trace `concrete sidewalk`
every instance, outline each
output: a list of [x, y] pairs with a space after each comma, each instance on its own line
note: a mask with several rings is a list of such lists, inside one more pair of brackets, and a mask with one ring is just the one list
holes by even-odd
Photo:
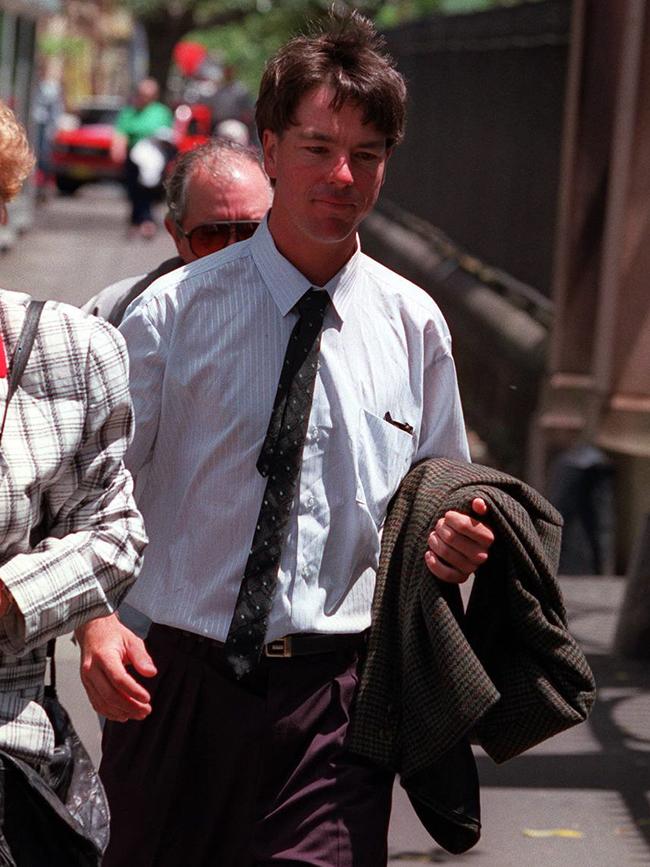
[[[482, 797], [483, 835], [476, 847], [462, 856], [452, 856], [436, 846], [418, 822], [402, 789], [396, 785], [389, 841], [390, 863], [398, 867], [413, 867], [425, 863], [456, 863], [476, 867], [538, 867], [619, 867], [650, 864], [650, 672], [647, 664], [618, 660], [611, 653], [613, 636], [624, 587], [623, 578], [563, 578], [561, 582], [570, 616], [572, 631], [587, 653], [598, 683], [599, 697], [589, 722], [550, 740], [507, 764], [498, 766], [477, 749]], [[99, 757], [99, 728], [78, 682], [76, 649], [67, 638], [57, 643], [62, 697], [94, 759]]]

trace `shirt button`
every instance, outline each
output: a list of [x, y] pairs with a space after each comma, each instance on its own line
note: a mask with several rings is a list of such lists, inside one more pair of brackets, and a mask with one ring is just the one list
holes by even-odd
[[313, 440], [317, 440], [318, 438], [319, 430], [318, 432], [318, 427], [312, 425], [309, 432], [310, 436]]

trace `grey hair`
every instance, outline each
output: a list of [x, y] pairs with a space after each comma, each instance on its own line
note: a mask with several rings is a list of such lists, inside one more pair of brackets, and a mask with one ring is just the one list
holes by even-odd
[[[233, 169], [242, 163], [256, 166], [265, 178], [266, 173], [256, 152], [235, 142], [221, 138], [213, 138], [204, 144], [179, 156], [175, 163], [173, 171], [164, 184], [167, 204], [171, 218], [179, 225], [183, 219], [187, 208], [187, 191], [190, 179], [199, 168], [205, 169], [214, 179], [225, 183], [231, 178]], [[269, 204], [272, 196], [271, 186], [269, 181]]]

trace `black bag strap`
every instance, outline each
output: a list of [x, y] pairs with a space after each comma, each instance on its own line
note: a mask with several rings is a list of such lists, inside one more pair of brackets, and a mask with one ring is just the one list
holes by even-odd
[[20, 334], [10, 362], [10, 371], [7, 395], [0, 430], [0, 442], [3, 434], [10, 402], [18, 387], [31, 352], [37, 331], [39, 322], [43, 308], [46, 302], [42, 301], [31, 300], [28, 305]]
[[49, 682], [45, 684], [45, 691], [47, 695], [56, 697], [56, 678], [55, 651], [56, 639], [55, 638], [49, 640], [47, 644], [46, 657], [49, 661]]

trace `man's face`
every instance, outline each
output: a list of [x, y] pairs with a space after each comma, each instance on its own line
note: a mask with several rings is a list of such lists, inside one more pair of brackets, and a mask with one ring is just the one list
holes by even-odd
[[[234, 164], [227, 180], [217, 180], [206, 168], [200, 168], [193, 173], [188, 183], [186, 212], [181, 223], [184, 234], [178, 231], [174, 223], [169, 220], [164, 222], [175, 242], [179, 255], [186, 264], [198, 258], [192, 250], [187, 235], [198, 226], [210, 223], [232, 221], [261, 221], [270, 206], [270, 191], [268, 182], [261, 170], [254, 165], [242, 162]], [[236, 242], [237, 238], [233, 231], [227, 241], [226, 246]]]
[[363, 124], [362, 109], [352, 103], [345, 103], [339, 112], [330, 107], [333, 92], [323, 85], [307, 93], [300, 102], [295, 114], [295, 123], [280, 135], [266, 129], [262, 137], [267, 174], [276, 181], [272, 217], [275, 222], [274, 229], [284, 236], [278, 239], [285, 246], [293, 234], [295, 244], [311, 241], [320, 243], [349, 246], [359, 224], [372, 208], [382, 186], [388, 155], [385, 137], [373, 124]]
[[135, 102], [136, 107], [140, 109], [155, 101], [158, 97], [158, 88], [156, 84], [150, 80], [146, 80], [139, 83], [136, 91]]

